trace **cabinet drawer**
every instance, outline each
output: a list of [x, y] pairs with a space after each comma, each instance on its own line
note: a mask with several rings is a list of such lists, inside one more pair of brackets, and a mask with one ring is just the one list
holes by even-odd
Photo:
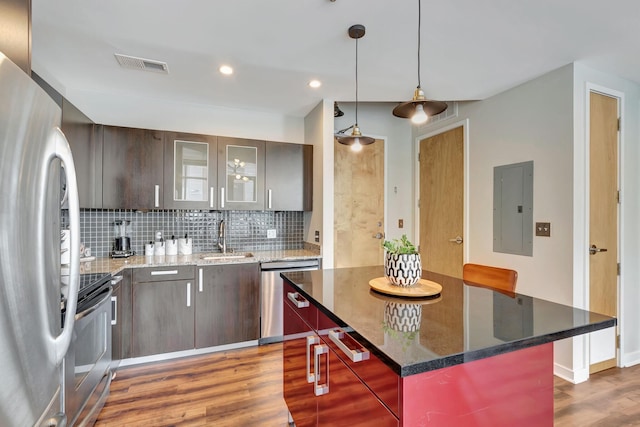
[[195, 270], [194, 266], [167, 266], [163, 267], [143, 268], [133, 269], [133, 283], [165, 281], [186, 280], [195, 278]]
[[313, 329], [317, 329], [318, 323], [318, 309], [285, 280], [283, 283], [283, 298], [286, 304], [288, 304], [293, 310], [296, 313]]
[[365, 383], [394, 414], [399, 417], [400, 377], [395, 373], [381, 360], [369, 351], [368, 359], [357, 361], [352, 361], [349, 354], [351, 350], [358, 352], [361, 349], [368, 350], [363, 347], [362, 343], [358, 342], [357, 337], [352, 337], [347, 329], [341, 328], [324, 314], [319, 312], [318, 317], [318, 330], [321, 338], [355, 374], [361, 381]]

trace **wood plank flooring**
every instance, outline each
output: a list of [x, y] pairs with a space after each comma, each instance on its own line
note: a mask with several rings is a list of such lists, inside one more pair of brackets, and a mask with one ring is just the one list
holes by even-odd
[[[110, 396], [96, 423], [96, 427], [163, 426], [288, 427], [287, 409], [282, 396], [282, 344], [271, 344], [263, 346], [253, 347], [144, 365], [121, 368], [112, 383]], [[621, 369], [615, 368], [592, 375], [589, 381], [575, 385], [556, 377], [554, 383], [555, 427], [599, 427], [640, 426], [640, 365], [629, 368]]]

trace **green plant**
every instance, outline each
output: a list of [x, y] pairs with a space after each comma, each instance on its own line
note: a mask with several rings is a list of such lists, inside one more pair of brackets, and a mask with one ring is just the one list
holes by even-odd
[[399, 239], [386, 240], [383, 242], [383, 246], [388, 253], [395, 254], [418, 254], [417, 248], [411, 243], [406, 235], [401, 235], [403, 236]]

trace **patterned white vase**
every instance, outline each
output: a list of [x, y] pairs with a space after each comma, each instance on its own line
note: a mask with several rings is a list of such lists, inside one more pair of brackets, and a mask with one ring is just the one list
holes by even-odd
[[385, 302], [384, 321], [389, 328], [399, 332], [414, 332], [420, 329], [422, 308], [421, 304], [408, 304], [389, 302]]
[[385, 275], [392, 284], [399, 286], [411, 286], [418, 282], [421, 277], [422, 268], [421, 263], [421, 259], [419, 254], [392, 254], [388, 252], [385, 252], [385, 260], [384, 265]]

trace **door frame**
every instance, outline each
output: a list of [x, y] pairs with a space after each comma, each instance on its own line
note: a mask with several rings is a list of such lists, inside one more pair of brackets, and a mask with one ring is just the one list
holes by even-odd
[[463, 240], [464, 244], [463, 249], [463, 263], [468, 262], [470, 250], [469, 238], [469, 137], [469, 119], [468, 118], [437, 128], [431, 129], [420, 129], [420, 131], [428, 130], [428, 132], [420, 134], [414, 138], [414, 192], [413, 196], [414, 208], [414, 241], [419, 243], [420, 233], [420, 212], [419, 207], [420, 185], [420, 164], [418, 159], [421, 140], [441, 134], [458, 127], [462, 127], [463, 139], [463, 188]]
[[[585, 198], [585, 220], [583, 226], [584, 245], [578, 249], [578, 257], [581, 261], [584, 280], [580, 293], [584, 302], [584, 308], [588, 310], [590, 306], [590, 262], [587, 247], [590, 241], [590, 214], [589, 210], [590, 202], [590, 117], [590, 94], [594, 92], [617, 99], [618, 115], [620, 119], [620, 129], [618, 133], [617, 174], [618, 187], [620, 195], [620, 201], [618, 205], [617, 220], [617, 252], [618, 256], [617, 263], [621, 262], [625, 236], [624, 230], [625, 226], [624, 211], [621, 204], [624, 200], [624, 183], [622, 179], [624, 168], [624, 140], [624, 93], [610, 88], [587, 82], [585, 86], [585, 118], [584, 127], [585, 143], [584, 176]], [[621, 357], [624, 352], [624, 326], [622, 321], [624, 307], [621, 301], [624, 301], [623, 270], [623, 265], [617, 279], [617, 319], [616, 334], [621, 337], [619, 347], [616, 351], [616, 366], [621, 367]], [[590, 335], [587, 333], [584, 351], [587, 373], [590, 365], [589, 353], [590, 349]]]

